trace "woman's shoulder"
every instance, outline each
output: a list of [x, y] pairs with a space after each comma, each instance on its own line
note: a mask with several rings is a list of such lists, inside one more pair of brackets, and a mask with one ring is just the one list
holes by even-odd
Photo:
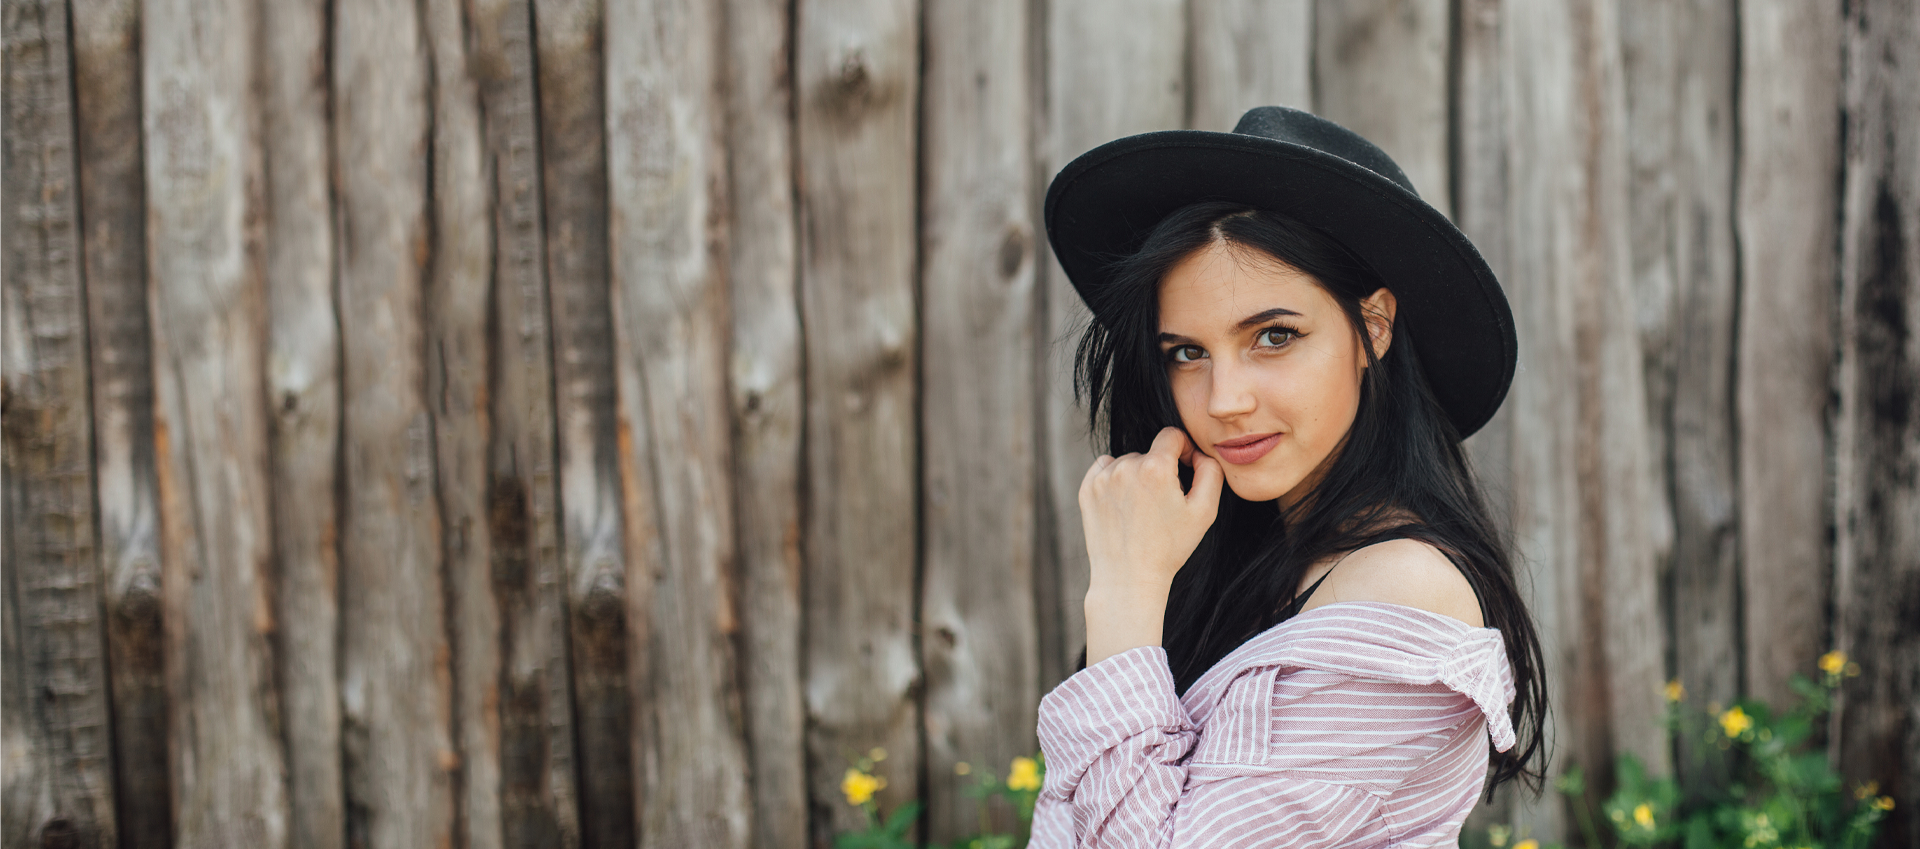
[[1302, 613], [1341, 602], [1370, 602], [1400, 606], [1448, 617], [1471, 627], [1482, 627], [1484, 623], [1478, 598], [1463, 573], [1445, 554], [1432, 545], [1409, 537], [1377, 543], [1351, 552], [1339, 561], [1301, 608]]

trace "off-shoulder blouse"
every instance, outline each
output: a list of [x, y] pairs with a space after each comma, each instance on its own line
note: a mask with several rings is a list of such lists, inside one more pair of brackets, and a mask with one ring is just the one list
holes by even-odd
[[1048, 769], [1033, 821], [1033, 849], [1184, 847], [1452, 847], [1486, 779], [1490, 743], [1505, 752], [1515, 740], [1507, 710], [1516, 690], [1500, 632], [1411, 607], [1377, 602], [1337, 602], [1306, 611], [1247, 641], [1177, 697], [1165, 650], [1155, 646], [1122, 651], [1071, 676], [1042, 700], [1037, 731]]

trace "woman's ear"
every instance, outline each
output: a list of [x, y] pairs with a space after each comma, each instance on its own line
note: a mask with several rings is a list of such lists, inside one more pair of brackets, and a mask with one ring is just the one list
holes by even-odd
[[1397, 307], [1395, 296], [1383, 286], [1361, 301], [1361, 309], [1368, 332], [1368, 339], [1375, 359], [1384, 357], [1390, 346], [1392, 339], [1392, 329]]

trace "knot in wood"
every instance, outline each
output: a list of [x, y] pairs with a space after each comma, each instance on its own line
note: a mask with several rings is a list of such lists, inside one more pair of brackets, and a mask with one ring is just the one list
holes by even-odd
[[871, 87], [870, 73], [864, 50], [859, 48], [852, 48], [845, 51], [841, 56], [837, 73], [837, 84], [843, 97], [856, 98], [864, 96]]
[[116, 610], [120, 618], [131, 623], [159, 622], [160, 617], [160, 603], [158, 583], [153, 573], [155, 564], [148, 558], [142, 558], [134, 564], [136, 573], [126, 586]]
[[77, 849], [81, 845], [80, 834], [71, 821], [63, 817], [56, 817], [46, 822], [42, 827], [39, 844], [42, 849]]
[[580, 606], [580, 615], [587, 623], [600, 627], [616, 625], [622, 622], [624, 610], [623, 595], [617, 579], [613, 574], [603, 572], [595, 578]]
[[999, 250], [998, 262], [1000, 275], [1004, 278], [1013, 278], [1025, 263], [1029, 241], [1025, 228], [1018, 225], [1013, 225], [1008, 227]]

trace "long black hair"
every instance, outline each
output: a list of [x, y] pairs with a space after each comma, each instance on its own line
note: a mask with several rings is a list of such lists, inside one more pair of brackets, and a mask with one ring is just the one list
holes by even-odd
[[[1347, 438], [1313, 492], [1284, 511], [1271, 502], [1250, 502], [1225, 489], [1216, 521], [1173, 581], [1164, 622], [1164, 641], [1178, 690], [1182, 693], [1224, 655], [1287, 616], [1306, 569], [1325, 558], [1391, 538], [1408, 537], [1433, 545], [1458, 567], [1477, 594], [1485, 625], [1501, 631], [1518, 690], [1509, 712], [1519, 740], [1510, 751], [1493, 753], [1488, 791], [1514, 777], [1539, 792], [1547, 693], [1539, 641], [1514, 579], [1509, 543], [1489, 515], [1456, 430], [1431, 393], [1405, 323], [1396, 318], [1387, 354], [1378, 357], [1368, 344], [1358, 409]], [[1075, 390], [1087, 401], [1095, 434], [1105, 425], [1109, 453], [1146, 452], [1161, 428], [1183, 425], [1173, 397], [1159, 340], [1158, 292], [1161, 280], [1181, 259], [1213, 244], [1269, 257], [1308, 274], [1339, 303], [1360, 339], [1368, 338], [1361, 301], [1385, 284], [1372, 269], [1336, 240], [1294, 218], [1233, 204], [1203, 203], [1179, 209], [1152, 229], [1137, 252], [1114, 260], [1109, 281], [1087, 295], [1094, 316], [1078, 344]]]

